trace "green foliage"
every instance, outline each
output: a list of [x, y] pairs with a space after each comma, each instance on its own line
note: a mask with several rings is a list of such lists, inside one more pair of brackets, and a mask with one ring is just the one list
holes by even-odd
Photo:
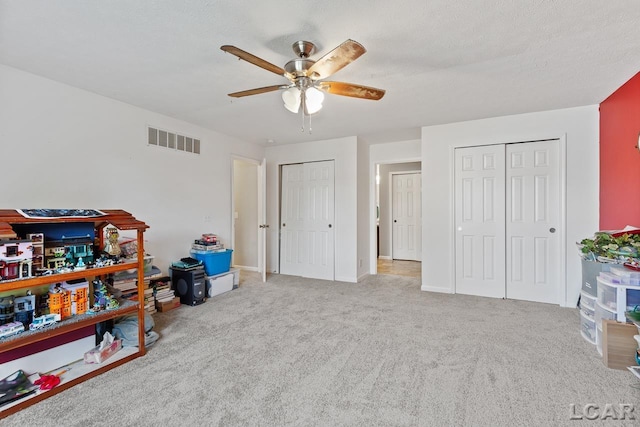
[[637, 257], [640, 250], [640, 234], [631, 234], [625, 233], [616, 237], [608, 233], [602, 232], [597, 232], [593, 238], [587, 238], [582, 240], [579, 246], [582, 253], [586, 255], [592, 254], [596, 257], [616, 258], [620, 257], [629, 258], [633, 258]]

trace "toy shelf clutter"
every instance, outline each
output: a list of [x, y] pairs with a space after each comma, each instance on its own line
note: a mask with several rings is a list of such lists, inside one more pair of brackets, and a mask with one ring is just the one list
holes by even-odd
[[[97, 215], [85, 216], [29, 217], [16, 210], [0, 209], [0, 244], [6, 249], [0, 252], [0, 296], [12, 295], [17, 298], [21, 295], [29, 295], [38, 289], [64, 282], [69, 283], [87, 282], [137, 267], [139, 293], [143, 294], [144, 276], [144, 233], [148, 226], [124, 210], [100, 210]], [[139, 301], [122, 301], [118, 308], [90, 313], [80, 313], [86, 308], [75, 305], [69, 318], [42, 328], [29, 329], [0, 339], [0, 354], [76, 331], [105, 322], [124, 315], [138, 315], [138, 347], [126, 347], [101, 364], [92, 364], [73, 369], [61, 377], [61, 383], [51, 390], [40, 391], [6, 405], [0, 406], [0, 419], [42, 400], [145, 354], [144, 307]], [[94, 262], [92, 250], [94, 241], [98, 249], [105, 246], [105, 227], [112, 227], [124, 231], [136, 231], [138, 248], [137, 262], [106, 264]], [[91, 229], [92, 239], [91, 243], [75, 241], [63, 250], [46, 246], [48, 232], [51, 236], [61, 229], [86, 225]], [[30, 250], [36, 249], [32, 259], [18, 256], [27, 252], [19, 246], [30, 238], [34, 240]], [[65, 256], [71, 260], [75, 269], [60, 269], [55, 258]], [[76, 285], [74, 292], [85, 292], [82, 286]], [[11, 255], [12, 259], [6, 260]]]

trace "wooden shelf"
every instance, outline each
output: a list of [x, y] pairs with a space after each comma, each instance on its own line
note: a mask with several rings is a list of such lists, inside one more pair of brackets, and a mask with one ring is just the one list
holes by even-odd
[[52, 389], [43, 391], [39, 390], [34, 394], [27, 396], [22, 399], [9, 403], [0, 407], [0, 419], [10, 415], [36, 403], [101, 374], [130, 361], [140, 356], [137, 348], [131, 347], [124, 347], [104, 362], [100, 364], [85, 364], [83, 360], [79, 360], [58, 370], [54, 370], [51, 374], [55, 374], [66, 369], [69, 371], [60, 375], [61, 381], [59, 385]]
[[[144, 308], [141, 301], [122, 300], [120, 308], [89, 314], [76, 315], [55, 324], [36, 331], [26, 331], [20, 334], [0, 340], [0, 352], [4, 352], [36, 343], [43, 340], [59, 336], [121, 316], [135, 314], [138, 319], [138, 340], [139, 346], [122, 349], [102, 364], [74, 368], [71, 375], [65, 375], [61, 384], [46, 392], [40, 392], [13, 403], [0, 407], [0, 419], [5, 417], [35, 403], [138, 357], [145, 355], [146, 351], [144, 344]], [[0, 292], [4, 293], [21, 290], [26, 290], [70, 280], [98, 277], [133, 269], [138, 269], [132, 276], [137, 278], [139, 295], [144, 294], [144, 244], [143, 233], [149, 227], [124, 210], [100, 210], [106, 215], [92, 218], [26, 218], [15, 210], [0, 209], [0, 238], [5, 239], [18, 238], [13, 226], [20, 224], [43, 224], [94, 223], [96, 235], [96, 246], [104, 247], [104, 228], [110, 225], [120, 230], [137, 230], [137, 238], [138, 256], [136, 261], [121, 263], [112, 266], [89, 268], [82, 270], [20, 279], [0, 281]]]
[[25, 278], [5, 281], [0, 281], [0, 292], [10, 291], [17, 289], [23, 289], [31, 287], [35, 287], [66, 281], [90, 277], [105, 275], [137, 267], [138, 262], [126, 262], [110, 266], [104, 267], [88, 268], [84, 270], [79, 270], [66, 273], [62, 273]]
[[130, 314], [135, 314], [138, 309], [138, 301], [123, 300], [119, 308], [111, 310], [106, 310], [92, 314], [83, 314], [74, 316], [40, 330], [34, 331], [29, 330], [0, 341], [0, 352], [6, 351], [60, 335], [118, 317]]

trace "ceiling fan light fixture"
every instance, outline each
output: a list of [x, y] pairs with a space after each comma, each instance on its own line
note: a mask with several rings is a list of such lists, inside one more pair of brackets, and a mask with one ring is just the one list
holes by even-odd
[[299, 89], [295, 87], [291, 87], [282, 93], [282, 98], [286, 109], [294, 113], [298, 113], [301, 102], [301, 93]]
[[307, 114], [313, 114], [319, 111], [322, 107], [322, 103], [324, 99], [324, 93], [321, 91], [313, 87], [311, 87], [305, 90], [305, 103]]

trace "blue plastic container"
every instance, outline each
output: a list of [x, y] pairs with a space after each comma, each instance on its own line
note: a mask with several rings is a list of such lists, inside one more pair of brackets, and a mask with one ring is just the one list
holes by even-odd
[[229, 271], [230, 267], [232, 250], [227, 248], [225, 251], [216, 252], [212, 251], [205, 251], [191, 250], [191, 256], [196, 259], [202, 261], [204, 266], [206, 275], [211, 276], [223, 273]]

